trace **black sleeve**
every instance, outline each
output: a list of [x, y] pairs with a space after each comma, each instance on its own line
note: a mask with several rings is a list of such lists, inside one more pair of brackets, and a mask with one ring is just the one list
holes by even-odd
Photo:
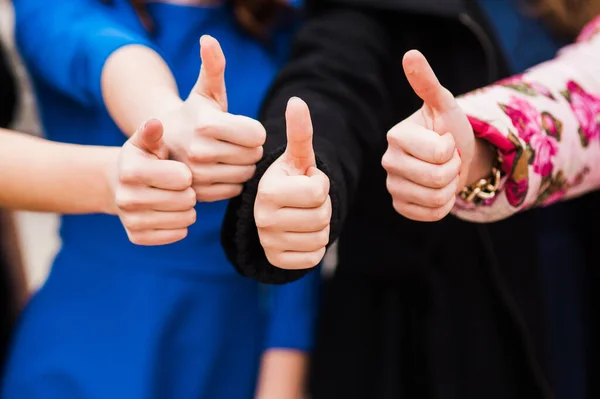
[[285, 109], [290, 96], [301, 97], [310, 107], [314, 130], [314, 145], [318, 168], [329, 176], [331, 183], [330, 195], [333, 207], [330, 243], [336, 240], [358, 182], [364, 150], [380, 139], [385, 127], [381, 125], [389, 103], [384, 78], [391, 51], [384, 16], [372, 10], [342, 5], [328, 5], [326, 0], [315, 0], [313, 6], [308, 8], [308, 18], [295, 39], [290, 62], [279, 74], [266, 98], [261, 115], [267, 134], [264, 157], [258, 165], [255, 177], [247, 183], [241, 196], [231, 200], [227, 210], [222, 231], [222, 243], [229, 259], [239, 273], [265, 283], [280, 284], [298, 280], [311, 269], [292, 271], [279, 269], [268, 262], [261, 246], [254, 221], [253, 209], [259, 181], [266, 170], [283, 152], [286, 146]]
[[14, 76], [9, 67], [9, 64], [6, 53], [1, 43], [0, 44], [0, 127], [8, 127], [14, 117], [17, 101], [16, 86]]

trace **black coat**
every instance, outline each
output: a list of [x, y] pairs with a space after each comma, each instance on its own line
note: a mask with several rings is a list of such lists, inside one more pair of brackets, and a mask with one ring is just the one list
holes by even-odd
[[[2, 237], [3, 232], [8, 231], [0, 226], [0, 370], [1, 370], [12, 325], [16, 317], [16, 312], [18, 308], [18, 303], [17, 294], [12, 284], [12, 270], [7, 258], [2, 252], [3, 244], [6, 237]], [[10, 70], [4, 50], [0, 44], [0, 128], [7, 128], [9, 124], [13, 119], [17, 100], [14, 76]], [[0, 173], [10, 173], [10, 171], [0, 171]], [[3, 220], [0, 214], [0, 224]]]
[[[437, 223], [420, 223], [407, 220], [394, 211], [380, 160], [387, 146], [385, 135], [388, 129], [421, 106], [402, 74], [401, 58], [408, 49], [417, 48], [427, 56], [442, 83], [457, 95], [488, 84], [509, 74], [506, 62], [483, 15], [473, 3], [459, 0], [318, 0], [309, 3], [309, 19], [297, 36], [290, 63], [280, 72], [265, 102], [261, 118], [268, 132], [264, 157], [241, 197], [231, 201], [223, 228], [223, 245], [239, 273], [269, 283], [284, 283], [301, 277], [306, 271], [281, 271], [268, 263], [259, 242], [252, 212], [258, 181], [270, 163], [282, 153], [286, 142], [284, 112], [287, 100], [294, 95], [304, 99], [310, 106], [315, 133], [314, 144], [318, 165], [330, 178], [333, 209], [331, 240], [339, 238], [339, 265], [334, 278], [326, 282], [311, 376], [312, 398], [332, 398], [417, 398], [466, 399], [553, 398], [545, 360], [544, 319], [536, 245], [536, 212], [525, 212], [501, 222], [487, 225], [470, 224], [450, 216]], [[568, 203], [584, 214], [590, 202], [589, 198]], [[580, 231], [592, 234], [590, 218], [581, 218]]]

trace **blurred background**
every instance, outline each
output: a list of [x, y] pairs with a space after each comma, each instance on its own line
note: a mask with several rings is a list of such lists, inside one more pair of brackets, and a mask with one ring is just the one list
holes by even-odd
[[[57, 235], [58, 220], [56, 215], [51, 214], [28, 212], [16, 212], [15, 214], [22, 251], [27, 274], [28, 283], [31, 289], [37, 288], [44, 282], [51, 262], [58, 247], [59, 241]], [[37, 135], [42, 135], [35, 107], [35, 100], [32, 94], [26, 73], [15, 50], [13, 40], [13, 12], [8, 0], [0, 0], [0, 38], [5, 44], [10, 53], [10, 59], [17, 73], [20, 90], [20, 104], [16, 123], [11, 127], [17, 130]]]

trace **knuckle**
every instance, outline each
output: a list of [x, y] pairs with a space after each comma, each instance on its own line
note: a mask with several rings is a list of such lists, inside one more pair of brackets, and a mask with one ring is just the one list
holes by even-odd
[[196, 162], [203, 163], [214, 163], [216, 160], [216, 154], [212, 151], [206, 145], [202, 144], [191, 144], [188, 149], [188, 153], [187, 154], [189, 159]]
[[273, 234], [263, 232], [263, 233], [259, 234], [259, 237], [261, 245], [265, 250], [273, 251], [277, 248], [276, 244], [276, 240]]
[[271, 265], [284, 269], [290, 269], [291, 267], [284, 262], [279, 251], [276, 251], [266, 250], [265, 253], [267, 259]]
[[401, 133], [399, 126], [396, 126], [391, 129], [388, 132], [386, 136], [387, 140], [390, 145], [398, 145], [399, 143], [399, 137]]
[[319, 204], [323, 203], [326, 199], [328, 194], [325, 190], [325, 189], [322, 185], [318, 184], [319, 185], [312, 185], [308, 191], [308, 197], [311, 201], [312, 202]]
[[196, 209], [193, 209], [187, 213], [184, 219], [183, 223], [185, 227], [191, 226], [192, 225], [196, 222], [197, 218], [197, 214], [195, 210]]
[[270, 204], [275, 203], [279, 193], [277, 187], [273, 185], [274, 186], [268, 185], [263, 186], [259, 186], [257, 194], [257, 200], [256, 198], [257, 203], [266, 203]]
[[315, 241], [319, 248], [323, 248], [327, 246], [329, 243], [329, 230], [330, 229], [326, 228], [316, 234]]
[[331, 219], [331, 208], [327, 207], [322, 207], [317, 210], [316, 220], [317, 228], [323, 229], [330, 225]]
[[195, 185], [194, 188], [196, 199], [199, 202], [210, 202], [214, 201], [215, 196], [211, 191], [207, 185]]
[[252, 120], [253, 125], [249, 137], [250, 141], [250, 145], [256, 147], [260, 147], [265, 144], [266, 138], [266, 131], [263, 125], [259, 122], [255, 120]]
[[197, 202], [197, 195], [196, 191], [192, 188], [191, 187], [187, 189], [186, 189], [183, 194], [184, 200], [184, 204], [185, 206], [190, 208], [194, 208]]
[[131, 215], [126, 215], [123, 219], [123, 224], [130, 230], [135, 231], [139, 231], [143, 229], [144, 225], [142, 218], [138, 215], [130, 214]]
[[442, 206], [438, 208], [430, 210], [430, 215], [431, 221], [437, 221], [441, 220], [446, 217], [449, 212], [447, 208]]
[[139, 209], [139, 204], [135, 197], [131, 195], [125, 191], [119, 189], [115, 195], [115, 205], [120, 209], [124, 211], [133, 211]]
[[405, 215], [405, 210], [404, 203], [403, 203], [400, 201], [394, 199], [393, 202], [393, 207], [396, 212], [401, 215]]
[[433, 148], [432, 153], [432, 158], [434, 162], [438, 164], [441, 163], [445, 161], [445, 149], [443, 144], [438, 144]]
[[210, 203], [211, 202], [215, 202], [221, 199], [217, 194], [208, 192], [201, 191], [201, 192], [197, 194], [197, 200], [200, 202], [206, 202]]
[[393, 157], [391, 152], [389, 148], [384, 154], [381, 161], [382, 166], [386, 171], [390, 172], [393, 168], [393, 161], [392, 159]]
[[263, 229], [268, 228], [274, 226], [274, 221], [272, 217], [269, 216], [270, 212], [262, 207], [260, 206], [256, 206], [254, 212], [255, 223], [258, 229]]
[[320, 263], [324, 256], [325, 252], [325, 248], [323, 248], [323, 249], [309, 253], [306, 254], [305, 259], [306, 265], [305, 263], [305, 268], [311, 268], [316, 266]]
[[139, 234], [135, 232], [127, 231], [128, 237], [131, 243], [135, 244], [136, 245], [147, 245], [148, 243], [148, 239], [146, 235], [144, 234]]
[[449, 200], [448, 196], [447, 191], [442, 189], [438, 189], [438, 190], [433, 191], [429, 197], [430, 206], [431, 204], [435, 207], [441, 207], [445, 205], [448, 201]]
[[224, 199], [228, 199], [236, 197], [240, 195], [243, 191], [243, 184], [236, 184], [231, 188], [230, 193], [228, 193]]
[[245, 167], [244, 167], [240, 173], [240, 180], [244, 182], [246, 182], [251, 179], [254, 175], [256, 171], [256, 166], [254, 165], [250, 165]]
[[258, 162], [262, 159], [263, 155], [263, 151], [264, 151], [262, 146], [257, 146], [255, 147], [247, 150], [249, 153], [248, 158], [248, 162], [254, 164]]
[[397, 189], [396, 181], [393, 177], [392, 175], [388, 175], [386, 179], [386, 187], [389, 193], [393, 195], [396, 193]]
[[204, 114], [198, 119], [195, 130], [196, 135], [205, 137], [210, 136], [219, 128], [217, 126], [209, 115]]
[[430, 181], [433, 186], [437, 188], [441, 188], [445, 186], [447, 183], [447, 177], [445, 171], [440, 168], [435, 168], [431, 173], [429, 177]]
[[129, 162], [131, 163], [124, 163], [120, 166], [119, 171], [119, 181], [126, 183], [134, 183], [138, 181], [141, 175], [142, 170], [138, 167], [137, 163]]

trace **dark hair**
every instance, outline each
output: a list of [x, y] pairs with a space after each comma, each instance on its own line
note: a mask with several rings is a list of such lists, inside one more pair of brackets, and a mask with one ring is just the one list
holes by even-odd
[[535, 14], [549, 22], [555, 29], [561, 33], [565, 33], [572, 36], [577, 35], [584, 25], [600, 13], [600, 0], [527, 0], [528, 5], [532, 7]]
[[[278, 16], [291, 10], [287, 0], [227, 0], [233, 8], [236, 17], [241, 27], [245, 29], [248, 33], [260, 39], [267, 39], [269, 35], [269, 30], [277, 20]], [[145, 27], [151, 32], [153, 28], [153, 23], [147, 12], [145, 0], [130, 0], [130, 2], [135, 9]], [[112, 3], [112, 0], [102, 0], [106, 3]]]

